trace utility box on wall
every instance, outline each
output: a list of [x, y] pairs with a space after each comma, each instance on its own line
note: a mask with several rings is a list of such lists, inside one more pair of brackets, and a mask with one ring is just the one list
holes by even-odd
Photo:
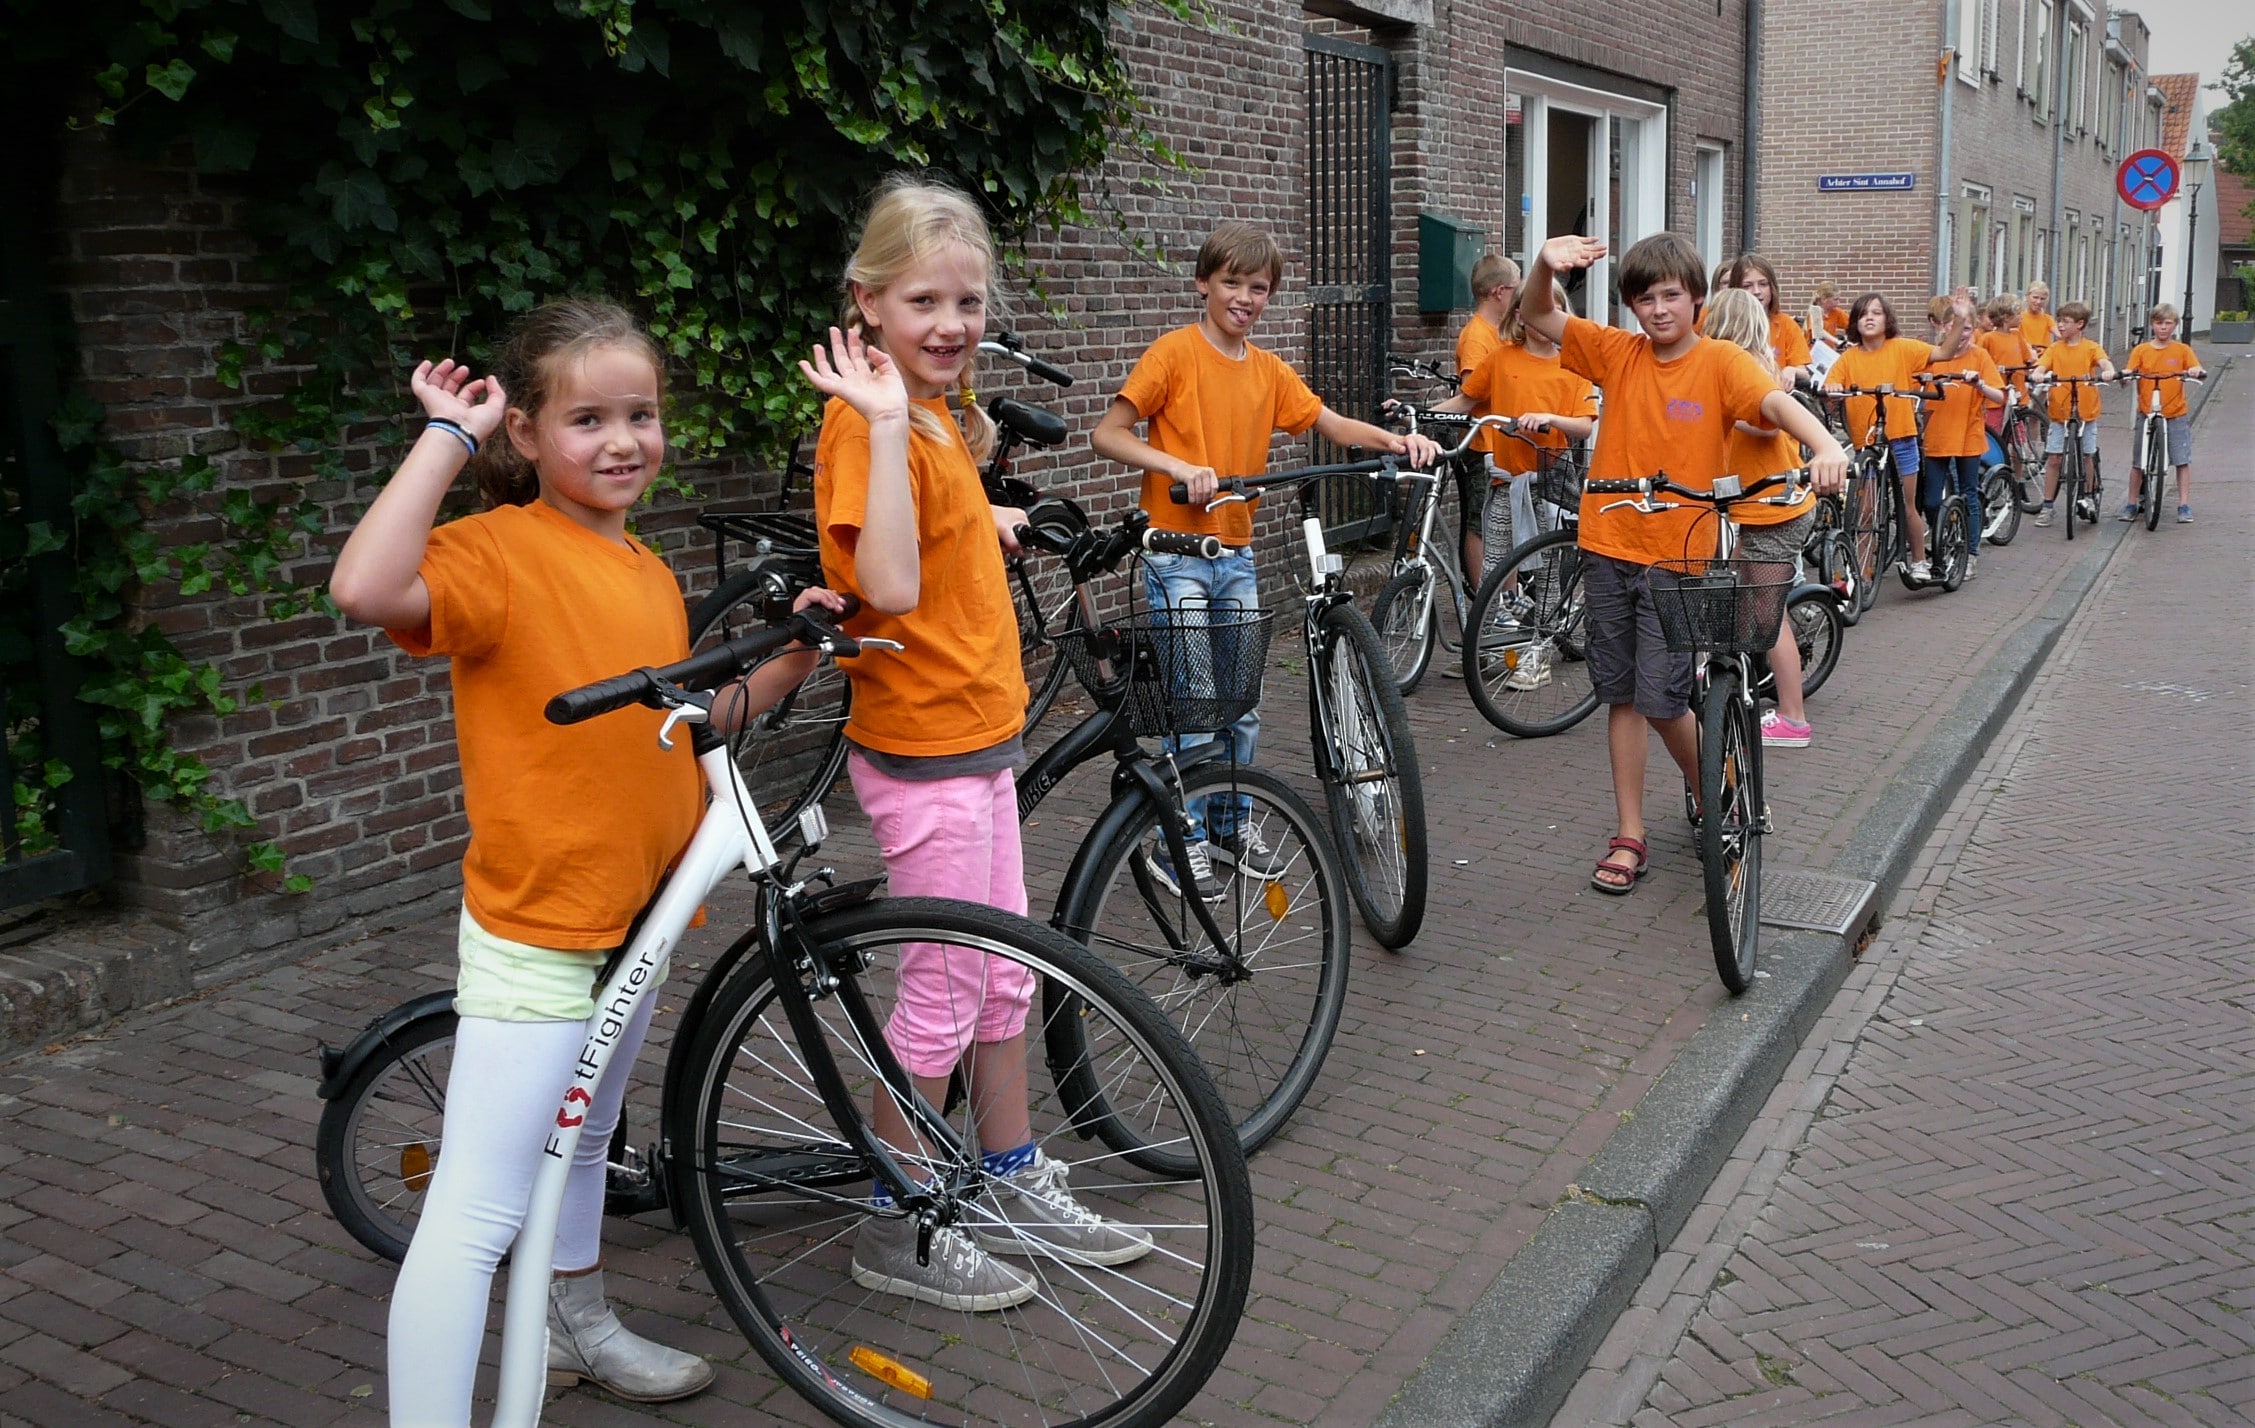
[[1484, 248], [1484, 232], [1445, 215], [1422, 211], [1419, 216], [1420, 257], [1419, 270], [1419, 310], [1429, 314], [1471, 309], [1475, 304], [1470, 285], [1471, 270]]

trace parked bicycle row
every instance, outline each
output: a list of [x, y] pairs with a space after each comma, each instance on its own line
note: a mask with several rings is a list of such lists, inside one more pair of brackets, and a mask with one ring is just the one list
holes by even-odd
[[[662, 462], [663, 360], [624, 311], [597, 301], [544, 307], [514, 329], [492, 374], [426, 362], [411, 379], [430, 426], [339, 556], [335, 599], [411, 651], [450, 657], [471, 827], [457, 986], [393, 1010], [323, 1062], [322, 1185], [354, 1236], [402, 1264], [389, 1337], [394, 1422], [464, 1419], [492, 1273], [511, 1254], [499, 1422], [535, 1422], [543, 1378], [663, 1402], [711, 1382], [704, 1361], [629, 1334], [603, 1298], [602, 1213], [671, 1212], [744, 1335], [792, 1387], [842, 1421], [1164, 1423], [1196, 1393], [1231, 1341], [1250, 1277], [1254, 1223], [1245, 1157], [1281, 1132], [1315, 1085], [1342, 1016], [1355, 918], [1388, 950], [1417, 938], [1431, 881], [1419, 765], [1404, 700], [1448, 651], [1482, 715], [1520, 738], [1561, 733], [1606, 704], [1618, 829], [1589, 879], [1599, 893], [1629, 894], [1649, 867], [1642, 797], [1649, 728], [1682, 770], [1719, 976], [1737, 994], [1758, 961], [1764, 746], [1808, 746], [1806, 710], [1891, 565], [1914, 591], [1955, 591], [2029, 500], [2031, 431], [2013, 377], [2060, 404], [2112, 370], [1974, 362], [1971, 314], [1937, 299], [1934, 344], [1902, 342], [1883, 300], [1853, 308], [1860, 343], [1812, 390], [1751, 257], [1711, 296], [1695, 249], [1668, 234], [1635, 245], [1618, 265], [1637, 335], [1571, 317], [1556, 277], [1604, 255], [1596, 239], [1552, 239], [1523, 286], [1494, 263], [1457, 370], [1399, 364], [1425, 388], [1364, 417], [1334, 412], [1252, 335], [1285, 269], [1282, 251], [1254, 228], [1223, 224], [1197, 256], [1198, 319], [1152, 344], [1085, 439], [1094, 458], [1139, 475], [1134, 509], [1108, 519], [1018, 478], [1019, 453], [1071, 443], [1066, 422], [1030, 401], [969, 398], [982, 353], [1061, 386], [1073, 379], [986, 322], [995, 252], [975, 205], [949, 188], [900, 180], [877, 194], [847, 271], [844, 317], [801, 367], [827, 401], [805, 510], [713, 511], [717, 586], [684, 616], [672, 576], [625, 524]], [[1318, 815], [1259, 743], [1273, 624], [1254, 566], [1256, 508], [1286, 492], [1297, 503], [1309, 746], [1283, 758], [1323, 790]], [[693, 989], [668, 1055], [654, 1141], [638, 1148], [620, 1106], [667, 963], [708, 892], [741, 869], [758, 889], [757, 918]], [[1037, 922], [1017, 829], [1080, 766], [1110, 755], [1110, 793]], [[867, 816], [887, 877], [838, 887], [814, 862], [841, 777]], [[1386, 532], [1392, 561], [1365, 614], [1335, 548], [1341, 492], [1361, 533]], [[1310, 434], [1370, 457], [1268, 473], [1274, 434]], [[440, 500], [467, 464], [491, 509], [433, 529]], [[2100, 499], [2095, 461], [2068, 464], [2066, 500]], [[2054, 450], [2081, 451], [2079, 396], [2056, 418]], [[1088, 713], [1057, 729], [1068, 684]]]

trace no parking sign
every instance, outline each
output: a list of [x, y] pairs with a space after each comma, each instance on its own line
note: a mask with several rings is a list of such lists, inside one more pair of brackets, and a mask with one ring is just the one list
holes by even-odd
[[2137, 151], [2126, 158], [2117, 171], [2117, 190], [2122, 199], [2132, 207], [2149, 212], [2161, 208], [2176, 194], [2181, 178], [2181, 169], [2176, 158], [2162, 149], [2149, 148]]

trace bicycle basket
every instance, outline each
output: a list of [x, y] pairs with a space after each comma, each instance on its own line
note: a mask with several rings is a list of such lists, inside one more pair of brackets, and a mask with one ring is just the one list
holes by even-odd
[[1581, 499], [1584, 473], [1570, 455], [1560, 453], [1545, 458], [1533, 478], [1532, 491], [1534, 498], [1570, 512], [1578, 511]]
[[1258, 705], [1275, 612], [1224, 607], [1140, 611], [1099, 631], [1076, 629], [1057, 632], [1057, 643], [1077, 678], [1101, 704], [1116, 707], [1135, 735], [1143, 737], [1220, 732]]
[[1650, 568], [1649, 588], [1668, 648], [1676, 652], [1762, 653], [1776, 643], [1788, 594], [1796, 583], [1794, 563], [1731, 558], [1659, 561]]

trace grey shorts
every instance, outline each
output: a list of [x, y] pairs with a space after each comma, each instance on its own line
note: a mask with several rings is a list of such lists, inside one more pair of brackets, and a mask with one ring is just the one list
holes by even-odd
[[1688, 712], [1694, 688], [1694, 656], [1669, 650], [1648, 590], [1648, 566], [1587, 551], [1583, 553], [1587, 619], [1586, 656], [1598, 701], [1610, 705], [1633, 704], [1638, 713], [1652, 719], [1670, 719]]
[[1798, 563], [1814, 522], [1814, 507], [1782, 523], [1741, 527], [1734, 552], [1739, 557], [1750, 560]]
[[[2064, 455], [2067, 432], [2067, 422], [2063, 420], [2050, 423], [2046, 433], [2045, 450], [2048, 455]], [[2086, 421], [2082, 428], [2081, 445], [2084, 452], [2094, 454], [2099, 451], [2099, 428], [2096, 421]]]
[[2192, 459], [2192, 441], [2191, 420], [2190, 415], [2165, 419], [2168, 436], [2167, 440], [2170, 464], [2179, 467], [2190, 466]]

